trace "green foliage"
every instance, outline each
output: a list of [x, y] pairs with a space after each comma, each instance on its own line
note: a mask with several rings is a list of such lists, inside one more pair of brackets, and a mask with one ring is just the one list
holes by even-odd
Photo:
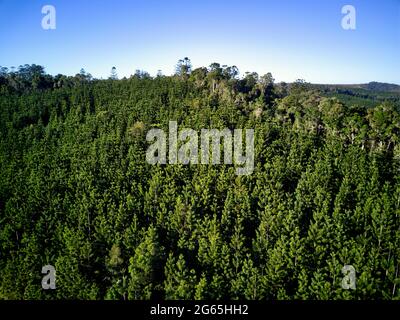
[[[118, 80], [115, 69], [109, 80], [96, 80], [83, 70], [74, 77], [46, 75], [40, 66], [21, 66], [16, 73], [0, 68], [0, 299], [385, 299], [400, 299], [400, 116], [395, 92], [374, 92], [379, 87], [343, 89], [317, 88], [300, 80], [293, 85], [275, 84], [271, 74], [261, 76], [249, 72], [239, 79], [237, 67], [214, 63], [208, 68], [191, 69], [190, 60], [186, 58], [178, 62], [177, 75], [151, 77], [141, 70], [129, 79]], [[147, 130], [160, 127], [167, 132], [169, 120], [178, 120], [179, 126], [200, 130], [204, 128], [255, 128], [255, 169], [251, 176], [237, 177], [233, 165], [149, 165], [145, 159]], [[57, 289], [52, 291], [41, 290], [41, 267], [47, 264], [55, 265], [57, 275]], [[353, 265], [356, 270], [357, 290], [341, 289], [343, 265]], [[341, 95], [350, 96], [368, 104], [342, 99]]]

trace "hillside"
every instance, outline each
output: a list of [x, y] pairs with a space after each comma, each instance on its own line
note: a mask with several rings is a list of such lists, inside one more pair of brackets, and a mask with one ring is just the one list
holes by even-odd
[[[106, 80], [93, 79], [85, 70], [73, 77], [47, 75], [39, 66], [26, 66], [16, 72], [3, 72], [0, 80], [0, 299], [325, 299], [400, 299], [400, 226], [400, 118], [396, 95], [390, 92], [376, 93], [380, 85], [370, 85], [373, 90], [362, 88], [317, 88], [301, 82], [290, 85], [275, 84], [271, 74], [260, 76], [252, 72], [239, 79], [236, 68], [213, 64], [209, 67], [190, 70], [188, 61], [181, 62], [175, 75], [151, 77], [145, 72], [138, 72], [130, 78], [118, 80], [115, 75]], [[235, 148], [245, 149], [248, 161], [254, 146], [253, 171], [241, 176], [237, 172], [241, 158], [235, 156], [233, 163], [222, 162], [230, 144], [219, 145], [217, 149], [223, 155], [219, 164], [191, 162], [187, 149], [178, 157], [188, 159], [189, 164], [150, 163], [146, 155], [154, 142], [149, 132], [171, 140], [171, 122], [176, 122], [179, 130], [189, 127], [197, 138], [204, 129], [254, 130], [254, 143], [244, 138]], [[44, 290], [40, 287], [42, 266], [53, 265], [57, 273], [57, 290]], [[353, 266], [357, 277], [357, 291], [343, 287], [343, 266]], [[343, 97], [372, 102], [370, 106], [347, 103]], [[179, 138], [176, 148], [186, 145], [186, 138]], [[160, 146], [157, 154], [160, 158], [165, 150]], [[170, 141], [167, 154], [175, 147]]]
[[376, 82], [371, 82], [367, 84], [341, 85], [326, 85], [316, 84], [312, 86], [318, 90], [320, 90], [322, 94], [331, 97], [336, 97], [340, 99], [345, 103], [351, 105], [356, 105], [368, 107], [374, 107], [386, 101], [391, 101], [400, 111], [400, 86], [395, 84], [382, 83]]

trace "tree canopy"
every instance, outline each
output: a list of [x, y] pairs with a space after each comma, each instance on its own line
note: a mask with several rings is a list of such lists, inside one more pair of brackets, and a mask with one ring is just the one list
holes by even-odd
[[[340, 94], [299, 81], [294, 84], [275, 83], [272, 74], [247, 73], [240, 77], [237, 67], [217, 64], [193, 70], [189, 58], [178, 61], [176, 75], [151, 77], [146, 71], [138, 71], [131, 78], [118, 80], [115, 70], [107, 80], [95, 79], [83, 69], [77, 76], [47, 75], [42, 66], [26, 65], [14, 70], [0, 68], [0, 299], [147, 299], [160, 297], [168, 299], [399, 299], [400, 229], [400, 119], [398, 99], [369, 98], [370, 105], [352, 104]], [[236, 176], [234, 165], [151, 165], [146, 162], [146, 132], [153, 127], [167, 130], [170, 119], [195, 130], [206, 128], [253, 128], [255, 132], [255, 170], [250, 176]], [[52, 264], [57, 271], [57, 290], [41, 290], [41, 266]], [[341, 286], [343, 265], [353, 265], [356, 271], [356, 290], [346, 290]]]

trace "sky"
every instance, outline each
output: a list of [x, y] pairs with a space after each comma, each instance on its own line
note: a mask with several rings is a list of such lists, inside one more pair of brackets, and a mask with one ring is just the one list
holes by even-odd
[[[115, 65], [119, 77], [130, 76], [136, 69], [145, 70], [154, 76], [159, 69], [166, 75], [172, 74], [179, 59], [189, 56], [194, 67], [209, 66], [212, 62], [238, 66], [242, 76], [246, 71], [257, 72], [261, 75], [270, 71], [276, 80], [290, 82], [300, 79], [315, 83], [362, 83], [376, 81], [400, 84], [400, 0], [225, 0], [78, 0], [0, 0], [0, 65], [8, 67], [34, 63], [44, 66], [47, 73], [74, 75], [83, 68], [97, 78], [107, 78]], [[352, 5], [356, 11], [356, 30], [345, 30], [342, 26], [342, 9], [343, 5]], [[53, 5], [56, 11], [56, 28], [49, 30], [42, 29], [42, 8], [46, 5]]]

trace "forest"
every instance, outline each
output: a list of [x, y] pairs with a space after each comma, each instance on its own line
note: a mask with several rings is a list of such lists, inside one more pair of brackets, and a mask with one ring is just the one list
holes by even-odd
[[[49, 75], [41, 65], [25, 65], [15, 69], [0, 68], [0, 299], [23, 300], [53, 299], [114, 300], [180, 299], [309, 300], [400, 300], [400, 94], [396, 91], [381, 91], [383, 86], [375, 85], [356, 88], [315, 86], [301, 80], [291, 83], [276, 83], [271, 73], [260, 75], [250, 72], [240, 75], [237, 67], [213, 63], [208, 67], [193, 69], [189, 58], [179, 59], [174, 76], [165, 76], [160, 72], [154, 77], [138, 69], [131, 77], [120, 79], [114, 67], [108, 79], [96, 79], [83, 69], [76, 76]], [[249, 175], [237, 175], [233, 164], [205, 165], [161, 164], [153, 165], [146, 162], [147, 132], [153, 128], [168, 130], [169, 121], [176, 121], [181, 128], [254, 129], [254, 171]], [[42, 270], [44, 265], [53, 265], [56, 271], [56, 290], [42, 290]], [[350, 290], [342, 287], [344, 265], [354, 266], [357, 286]]]

